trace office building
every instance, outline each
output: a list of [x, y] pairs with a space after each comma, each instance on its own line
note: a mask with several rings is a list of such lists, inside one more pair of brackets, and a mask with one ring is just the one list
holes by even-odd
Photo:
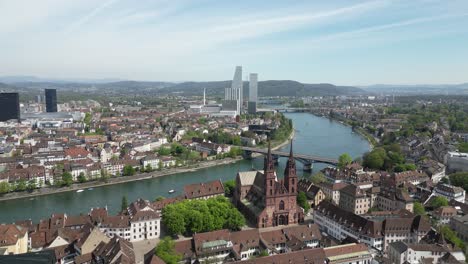
[[19, 97], [19, 93], [0, 93], [0, 121], [6, 121], [12, 119], [17, 119], [19, 122], [20, 116]]
[[249, 102], [257, 102], [258, 90], [258, 74], [256, 73], [251, 73], [249, 79]]
[[237, 114], [241, 114], [243, 103], [243, 91], [242, 70], [242, 66], [237, 66], [235, 70], [235, 73], [232, 81], [231, 88], [225, 88], [225, 100], [228, 101], [237, 101], [236, 106], [237, 104], [236, 108]]
[[46, 105], [46, 112], [57, 112], [57, 100], [56, 89], [45, 89]]
[[258, 74], [256, 73], [251, 73], [249, 77], [249, 93], [248, 112], [250, 114], [255, 114], [257, 111], [258, 90]]

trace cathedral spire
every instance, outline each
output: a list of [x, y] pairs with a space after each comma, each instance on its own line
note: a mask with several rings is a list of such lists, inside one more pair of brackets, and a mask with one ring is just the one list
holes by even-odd
[[290, 149], [290, 154], [289, 159], [293, 159], [293, 141], [291, 138]]
[[286, 166], [284, 173], [284, 184], [289, 193], [292, 194], [296, 193], [297, 189], [297, 182], [296, 165], [295, 160], [293, 154], [293, 142], [291, 139], [290, 153]]
[[267, 174], [267, 172], [274, 172], [274, 163], [271, 152], [271, 142], [269, 139], [268, 144], [268, 149], [266, 157], [265, 155], [264, 168], [264, 173]]

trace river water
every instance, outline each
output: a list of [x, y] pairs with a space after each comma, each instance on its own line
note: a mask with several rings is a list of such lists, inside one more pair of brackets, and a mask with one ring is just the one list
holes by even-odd
[[[197, 171], [126, 183], [100, 187], [78, 193], [74, 191], [36, 197], [32, 200], [28, 198], [5, 201], [0, 201], [0, 223], [10, 223], [18, 220], [31, 219], [35, 222], [48, 217], [53, 213], [59, 213], [63, 212], [69, 215], [87, 214], [92, 207], [107, 207], [111, 214], [115, 214], [120, 208], [123, 194], [127, 196], [129, 202], [142, 198], [152, 200], [159, 196], [176, 196], [182, 194], [184, 185], [221, 179], [223, 181], [234, 179], [237, 172], [254, 168], [263, 168], [263, 158], [257, 158], [253, 160], [243, 160], [236, 163], [203, 169]], [[287, 113], [286, 116], [292, 120], [296, 130], [293, 147], [295, 152], [305, 154], [313, 154], [325, 157], [336, 158], [343, 153], [348, 152], [354, 159], [370, 149], [369, 143], [359, 135], [352, 132], [350, 127], [345, 126], [335, 121], [305, 113]], [[277, 169], [279, 177], [282, 177], [286, 159], [282, 158]], [[302, 164], [297, 161], [299, 178], [311, 175], [302, 172]], [[324, 168], [325, 164], [314, 164], [314, 172]], [[167, 194], [170, 189], [176, 190], [174, 194]], [[289, 151], [289, 145], [280, 149]]]

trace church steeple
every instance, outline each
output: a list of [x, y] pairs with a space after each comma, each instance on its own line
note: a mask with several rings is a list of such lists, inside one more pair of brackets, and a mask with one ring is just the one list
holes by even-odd
[[291, 139], [290, 153], [286, 166], [284, 173], [284, 182], [285, 186], [289, 193], [295, 193], [297, 190], [297, 182], [296, 165], [295, 160], [293, 154], [293, 143]]
[[[273, 196], [275, 192], [276, 179], [275, 172], [274, 163], [271, 152], [271, 144], [269, 140], [268, 147], [268, 151], [264, 161], [264, 168], [265, 192], [265, 196], [268, 198]], [[268, 199], [267, 199], [266, 204], [270, 204], [275, 201]]]
[[273, 172], [275, 171], [273, 157], [272, 159], [271, 148], [271, 143], [269, 140], [268, 145], [268, 149], [266, 157], [265, 155], [264, 166], [264, 173], [267, 174], [267, 172]]

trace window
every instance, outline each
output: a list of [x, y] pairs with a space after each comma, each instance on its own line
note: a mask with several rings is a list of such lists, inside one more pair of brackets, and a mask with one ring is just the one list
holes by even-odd
[[279, 204], [279, 210], [284, 210], [285, 205], [283, 200], [281, 200]]

